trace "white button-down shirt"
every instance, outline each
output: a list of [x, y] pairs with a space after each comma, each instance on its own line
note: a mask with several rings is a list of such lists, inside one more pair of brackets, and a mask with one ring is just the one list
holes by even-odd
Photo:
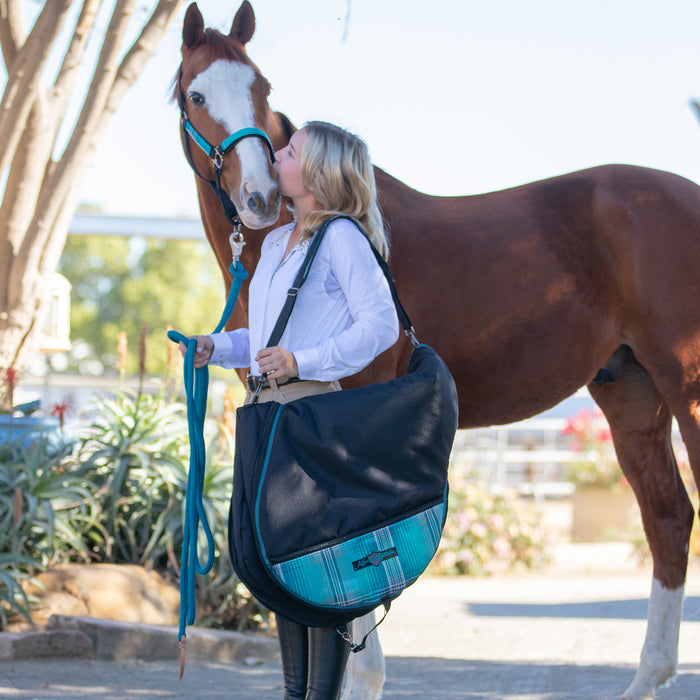
[[[300, 292], [279, 346], [294, 354], [299, 370], [299, 378], [305, 380], [332, 381], [357, 373], [398, 339], [399, 325], [389, 286], [364, 236], [353, 223], [346, 219], [339, 219], [330, 224], [311, 267], [310, 273]], [[284, 254], [292, 227], [286, 225], [270, 232], [263, 241], [260, 259], [250, 284], [249, 301], [249, 327], [212, 335], [215, 347], [209, 363], [228, 368], [250, 367], [253, 374], [260, 375], [259, 367], [253, 359], [259, 350], [265, 347], [308, 248], [308, 240], [298, 243], [284, 261]]]

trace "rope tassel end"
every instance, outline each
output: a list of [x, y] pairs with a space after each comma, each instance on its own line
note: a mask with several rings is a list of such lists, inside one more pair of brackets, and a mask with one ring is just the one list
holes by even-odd
[[179, 658], [179, 676], [178, 681], [182, 680], [184, 674], [185, 664], [185, 655], [186, 651], [185, 647], [186, 643], [185, 634], [179, 641], [179, 647], [180, 651]]

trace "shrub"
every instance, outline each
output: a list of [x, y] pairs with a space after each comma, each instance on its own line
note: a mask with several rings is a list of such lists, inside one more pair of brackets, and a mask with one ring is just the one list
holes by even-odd
[[0, 616], [3, 628], [6, 623], [8, 611], [21, 614], [30, 620], [29, 603], [19, 583], [52, 564], [77, 559], [88, 560], [89, 553], [84, 540], [85, 533], [95, 522], [95, 504], [89, 483], [84, 474], [71, 459], [71, 446], [56, 450], [56, 441], [43, 434], [29, 444], [23, 439], [0, 446], [0, 603]]
[[486, 485], [468, 476], [453, 475], [450, 482], [449, 510], [439, 549], [431, 564], [430, 571], [435, 574], [451, 574], [490, 575], [503, 573], [520, 566], [535, 568], [547, 563], [545, 534], [538, 513], [530, 506], [520, 500], [516, 492], [506, 492], [494, 495], [490, 493]]
[[[115, 399], [97, 398], [88, 408], [95, 417], [81, 430], [82, 442], [78, 457], [94, 485], [98, 516], [97, 521], [87, 534], [92, 555], [98, 560], [119, 563], [134, 563], [152, 567], [171, 578], [179, 577], [189, 456], [188, 433], [184, 404], [166, 402], [161, 396], [154, 397], [123, 391]], [[268, 614], [243, 588], [234, 573], [228, 557], [227, 530], [232, 484], [233, 438], [223, 425], [208, 423], [205, 475], [203, 487], [203, 506], [215, 539], [214, 567], [207, 577], [197, 577], [199, 618], [211, 626], [224, 626], [240, 629], [261, 624]], [[200, 561], [206, 561], [206, 540], [200, 530]]]
[[613, 490], [630, 488], [618, 464], [612, 440], [611, 432], [603, 413], [598, 409], [584, 410], [568, 420], [562, 434], [570, 438], [572, 449], [581, 456], [570, 464], [567, 473], [567, 478], [579, 488], [596, 487]]
[[92, 554], [99, 561], [121, 563], [149, 564], [159, 569], [168, 569], [177, 541], [177, 530], [181, 525], [187, 457], [187, 429], [182, 404], [166, 404], [158, 397], [122, 391], [114, 398], [95, 398], [87, 408], [96, 417], [78, 430], [82, 440], [77, 458], [89, 474], [98, 508], [98, 521], [88, 534]]

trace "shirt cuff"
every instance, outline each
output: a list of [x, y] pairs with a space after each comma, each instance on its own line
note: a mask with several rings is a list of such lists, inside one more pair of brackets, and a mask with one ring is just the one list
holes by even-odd
[[226, 362], [229, 358], [232, 352], [233, 344], [230, 338], [225, 334], [212, 334], [208, 336], [213, 339], [214, 347], [210, 358], [209, 363], [217, 365]]
[[298, 376], [300, 380], [314, 380], [323, 381], [324, 379], [319, 376], [320, 358], [320, 352], [313, 347], [308, 349], [300, 349], [293, 352], [298, 368]]

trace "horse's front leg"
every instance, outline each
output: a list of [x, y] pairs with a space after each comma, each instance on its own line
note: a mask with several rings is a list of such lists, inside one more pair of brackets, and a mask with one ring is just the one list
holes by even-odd
[[[385, 677], [385, 662], [376, 629], [367, 636], [366, 646], [362, 651], [350, 654], [345, 676], [345, 680], [341, 700], [378, 700], [381, 695]], [[358, 641], [363, 639], [375, 625], [375, 613], [372, 612], [364, 616], [353, 620], [350, 626], [353, 640]]]
[[653, 559], [653, 579], [649, 605], [647, 631], [636, 676], [623, 695], [623, 700], [647, 700], [654, 697], [657, 688], [675, 677], [677, 670], [678, 644], [688, 557], [688, 545], [693, 519], [693, 509], [681, 479], [671, 445], [672, 418], [668, 407], [645, 369], [633, 362], [624, 367], [620, 377], [612, 384], [590, 386], [591, 393], [608, 418], [620, 466], [634, 491], [640, 507], [645, 531]]

